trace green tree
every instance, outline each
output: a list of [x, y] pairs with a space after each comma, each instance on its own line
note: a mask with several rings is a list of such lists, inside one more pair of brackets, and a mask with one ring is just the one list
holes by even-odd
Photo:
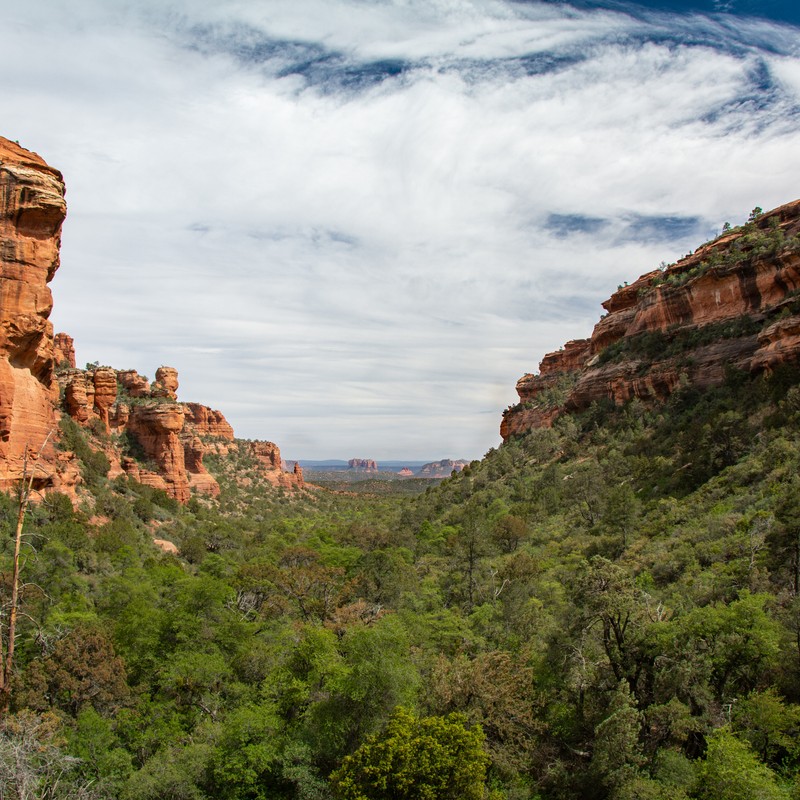
[[457, 714], [441, 717], [416, 718], [400, 706], [392, 715], [384, 731], [369, 738], [356, 752], [344, 759], [341, 767], [330, 776], [336, 796], [342, 800], [480, 800], [486, 794], [484, 786], [488, 757], [483, 748], [483, 734], [480, 727], [466, 728], [466, 718]]
[[699, 800], [788, 800], [789, 795], [777, 783], [775, 774], [759, 760], [746, 743], [742, 742], [725, 727], [714, 732], [709, 738], [706, 759], [699, 769], [695, 795]]
[[639, 732], [641, 724], [641, 717], [626, 681], [622, 680], [619, 684], [610, 705], [607, 717], [595, 728], [595, 739], [592, 766], [602, 782], [612, 790], [617, 789], [633, 778], [642, 762], [639, 744]]

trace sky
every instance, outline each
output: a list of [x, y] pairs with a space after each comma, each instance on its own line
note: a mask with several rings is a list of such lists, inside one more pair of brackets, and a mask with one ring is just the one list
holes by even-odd
[[473, 459], [498, 445], [502, 409], [517, 401], [514, 383], [566, 340], [588, 336], [616, 286], [692, 250], [729, 223], [741, 223], [756, 205], [768, 209], [800, 197], [800, 16], [796, 3], [773, 0], [666, 0], [642, 3], [475, 0], [47, 0], [23, 3], [0, 0], [0, 134], [37, 152], [65, 174], [68, 207], [60, 269], [52, 283], [55, 329], [74, 336], [78, 360], [134, 369], [152, 378], [161, 363], [180, 370], [179, 398], [221, 409], [241, 437], [274, 440], [287, 458]]

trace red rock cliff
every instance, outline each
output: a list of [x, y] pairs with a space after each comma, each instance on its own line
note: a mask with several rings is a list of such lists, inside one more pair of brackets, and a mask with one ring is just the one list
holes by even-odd
[[139, 445], [147, 463], [143, 464], [128, 456], [117, 446], [107, 443], [102, 446], [112, 465], [112, 475], [124, 472], [139, 482], [161, 489], [182, 503], [188, 501], [190, 488], [214, 496], [219, 495], [219, 486], [203, 465], [204, 437], [233, 439], [233, 432], [221, 413], [197, 404], [181, 404], [174, 401], [179, 382], [177, 370], [167, 367], [158, 368], [157, 381], [152, 385], [134, 370], [117, 371], [109, 367], [99, 367], [92, 370], [67, 369], [60, 372], [59, 380], [64, 389], [64, 410], [83, 427], [98, 419], [107, 431], [130, 434]]
[[504, 440], [534, 428], [549, 426], [561, 413], [581, 411], [600, 399], [620, 404], [635, 397], [645, 400], [661, 400], [686, 381], [704, 388], [723, 382], [727, 366], [755, 372], [769, 372], [779, 364], [800, 362], [800, 199], [751, 219], [747, 224], [727, 233], [662, 271], [651, 271], [618, 291], [602, 305], [608, 313], [597, 323], [590, 339], [568, 342], [561, 351], [544, 356], [538, 374], [527, 374], [516, 383], [520, 403], [504, 412], [500, 433]]
[[[25, 457], [43, 451], [36, 468], [36, 488], [66, 490], [76, 499], [75, 487], [80, 483], [80, 468], [74, 454], [55, 450], [53, 443], [59, 436], [58, 424], [62, 411], [87, 428], [92, 448], [104, 450], [111, 464], [110, 477], [127, 472], [132, 478], [164, 490], [184, 503], [192, 489], [214, 495], [219, 493], [219, 486], [203, 465], [203, 456], [209, 445], [223, 455], [233, 441], [233, 430], [221, 413], [198, 404], [177, 403], [178, 373], [173, 367], [159, 367], [153, 385], [133, 370], [116, 371], [110, 367], [76, 370], [73, 339], [63, 333], [54, 338], [49, 318], [53, 300], [48, 284], [58, 267], [61, 228], [66, 212], [64, 184], [60, 173], [37, 156], [0, 136], [0, 489], [11, 489], [21, 477]], [[280, 468], [280, 454], [275, 444], [252, 442], [254, 456], [262, 460], [269, 481], [292, 489], [303, 485], [302, 470], [289, 475]], [[131, 435], [138, 459], [124, 449], [125, 436], [108, 437], [109, 432]], [[63, 389], [63, 400], [59, 409], [59, 389]]]
[[[20, 476], [25, 449], [37, 452], [56, 425], [53, 400], [57, 397], [52, 327], [48, 319], [52, 308], [52, 297], [48, 284], [58, 267], [61, 226], [66, 214], [65, 191], [61, 174], [49, 166], [38, 156], [0, 137], [0, 488], [10, 488]], [[36, 481], [42, 485], [54, 482], [57, 469], [55, 451], [49, 445], [37, 469], [42, 477]]]
[[284, 470], [280, 450], [276, 444], [266, 441], [254, 441], [240, 440], [239, 445], [239, 451], [259, 463], [261, 467], [261, 475], [272, 485], [290, 489], [302, 488], [305, 484], [302, 469], [296, 464], [292, 473]]
[[73, 339], [65, 333], [57, 333], [54, 338], [54, 354], [56, 366], [63, 366], [74, 369], [76, 366], [74, 343]]

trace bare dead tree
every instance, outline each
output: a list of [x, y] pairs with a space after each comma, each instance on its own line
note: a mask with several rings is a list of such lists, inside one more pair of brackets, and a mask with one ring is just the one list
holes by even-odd
[[0, 715], [4, 714], [10, 703], [17, 621], [19, 613], [20, 597], [20, 560], [25, 516], [31, 499], [38, 461], [52, 434], [50, 430], [37, 453], [26, 449], [23, 462], [23, 470], [18, 492], [18, 510], [14, 540], [14, 550], [11, 577], [11, 594], [8, 609], [8, 621], [4, 638], [0, 627]]

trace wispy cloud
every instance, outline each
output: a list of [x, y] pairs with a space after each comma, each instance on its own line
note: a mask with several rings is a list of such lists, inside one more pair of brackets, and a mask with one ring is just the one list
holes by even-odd
[[796, 28], [755, 20], [485, 0], [368, 2], [332, 0], [249, 2], [76, 2], [68, 7], [21, 5], [7, 11], [0, 41], [4, 134], [36, 150], [66, 174], [69, 207], [61, 270], [54, 282], [55, 325], [75, 335], [80, 358], [150, 371], [170, 361], [181, 370], [181, 396], [220, 407], [241, 435], [274, 439], [290, 457], [474, 457], [496, 444], [501, 409], [514, 400], [515, 379], [565, 340], [587, 334], [614, 286], [683, 253], [729, 221], [794, 198], [800, 157], [800, 34]]

